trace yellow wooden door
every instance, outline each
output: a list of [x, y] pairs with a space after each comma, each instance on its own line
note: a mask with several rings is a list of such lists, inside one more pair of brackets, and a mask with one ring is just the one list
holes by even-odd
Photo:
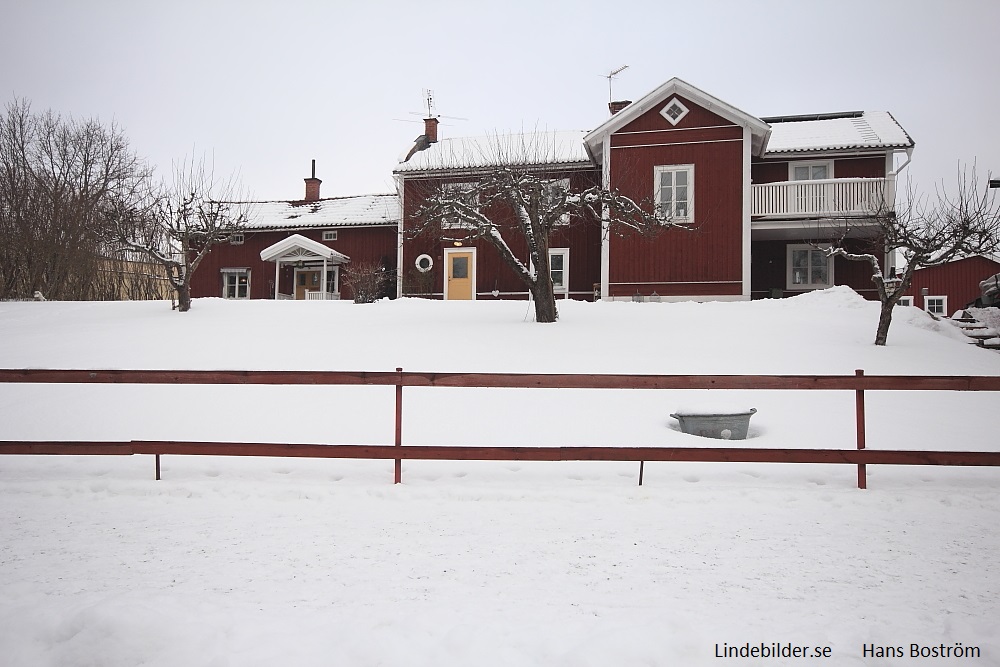
[[321, 271], [317, 270], [300, 270], [296, 272], [295, 300], [302, 300], [306, 298], [305, 291], [320, 291], [320, 281]]
[[452, 252], [448, 254], [447, 279], [447, 299], [452, 300], [473, 300], [473, 279], [474, 269], [472, 252]]

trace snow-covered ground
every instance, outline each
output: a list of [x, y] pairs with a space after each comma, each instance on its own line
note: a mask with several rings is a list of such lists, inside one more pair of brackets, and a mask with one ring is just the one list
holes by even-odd
[[[868, 491], [858, 491], [852, 466], [647, 463], [641, 488], [635, 463], [403, 462], [403, 485], [392, 486], [392, 462], [163, 457], [163, 481], [154, 481], [151, 457], [34, 457], [0, 456], [0, 662], [4, 665], [719, 665], [718, 648], [783, 644], [831, 647], [833, 665], [907, 664], [866, 655], [864, 647], [961, 646], [980, 649], [972, 664], [1000, 665], [1000, 469], [871, 466]], [[1000, 353], [969, 346], [960, 332], [911, 308], [899, 308], [885, 349], [872, 346], [878, 308], [843, 288], [783, 300], [724, 304], [561, 303], [558, 324], [535, 325], [526, 303], [450, 303], [409, 300], [371, 304], [200, 300], [184, 315], [161, 303], [0, 303], [0, 368], [173, 368], [567, 372], [580, 373], [826, 373], [1000, 375]], [[854, 447], [852, 392], [784, 392], [406, 389], [403, 436], [405, 444], [620, 445], [696, 445], [668, 415], [680, 406], [756, 406], [748, 444], [770, 447]], [[336, 443], [392, 443], [392, 388], [322, 387], [0, 385], [0, 440], [169, 439]], [[868, 447], [995, 450], [998, 395], [992, 393], [868, 392]], [[745, 664], [799, 664], [801, 659], [730, 659]]]

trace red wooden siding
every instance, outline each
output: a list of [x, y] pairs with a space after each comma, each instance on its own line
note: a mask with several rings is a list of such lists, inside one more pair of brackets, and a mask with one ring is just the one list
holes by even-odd
[[915, 270], [908, 295], [915, 297], [912, 305], [924, 309], [924, 298], [921, 291], [926, 287], [929, 296], [947, 296], [948, 315], [967, 306], [981, 296], [979, 283], [993, 275], [1000, 273], [1000, 263], [983, 257], [976, 256], [955, 261], [944, 265]]
[[[215, 246], [205, 258], [192, 278], [192, 296], [197, 297], [221, 297], [223, 286], [221, 268], [250, 268], [250, 299], [273, 298], [275, 263], [261, 261], [260, 252], [275, 243], [296, 233], [321, 243], [351, 258], [352, 262], [363, 261], [385, 261], [391, 268], [396, 266], [396, 226], [381, 226], [376, 227], [344, 227], [336, 229], [338, 236], [337, 241], [322, 241], [323, 230], [304, 229], [288, 231], [259, 231], [249, 230], [244, 233], [244, 243], [237, 245], [226, 243]], [[280, 278], [280, 292], [287, 294], [292, 294], [293, 270], [292, 266], [284, 266]]]
[[[600, 282], [600, 224], [576, 220], [567, 227], [555, 230], [550, 237], [550, 248], [569, 248], [569, 287], [572, 299], [592, 298], [594, 284]], [[405, 240], [403, 256], [403, 295], [432, 295], [439, 298], [443, 296], [444, 264], [444, 249], [457, 247], [450, 243], [443, 243], [430, 235]], [[493, 299], [492, 290], [500, 292], [499, 298], [527, 298], [528, 293], [525, 285], [503, 261], [493, 246], [484, 240], [462, 246], [476, 248], [476, 281], [477, 299]], [[433, 178], [408, 178], [404, 187], [404, 216], [408, 230], [413, 227], [416, 214], [426, 197], [446, 182], [472, 182], [477, 178], [471, 175], [463, 177]], [[551, 178], [570, 178], [571, 187], [575, 192], [600, 183], [600, 175], [596, 169], [579, 169], [568, 171], [550, 171], [545, 176]], [[512, 211], [501, 205], [482, 210], [484, 214], [502, 226], [515, 224]], [[527, 245], [520, 234], [515, 232], [504, 236], [514, 254], [525, 262], [528, 257]], [[423, 275], [415, 267], [416, 257], [428, 253], [434, 260], [434, 267]]]
[[[743, 251], [743, 139], [743, 129], [685, 99], [681, 100], [690, 110], [677, 127], [690, 128], [695, 124], [702, 129], [612, 136], [611, 165], [612, 185], [637, 201], [651, 203], [654, 196], [654, 170], [656, 166], [694, 164], [694, 231], [670, 230], [651, 240], [632, 234], [611, 237], [609, 288], [610, 296], [648, 295], [654, 292], [663, 296], [683, 296], [738, 295], [742, 293]], [[672, 126], [658, 114], [663, 105], [658, 105], [628, 125], [622, 130], [667, 129]], [[652, 145], [636, 147], [637, 137]]]

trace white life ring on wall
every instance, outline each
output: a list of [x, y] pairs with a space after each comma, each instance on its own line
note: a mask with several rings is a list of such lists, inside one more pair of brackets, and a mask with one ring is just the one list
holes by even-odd
[[434, 262], [432, 257], [427, 254], [421, 254], [416, 258], [415, 263], [417, 270], [423, 273], [429, 272], [433, 267]]

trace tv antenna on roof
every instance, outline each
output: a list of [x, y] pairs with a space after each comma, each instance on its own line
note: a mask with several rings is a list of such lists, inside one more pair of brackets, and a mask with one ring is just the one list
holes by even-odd
[[603, 77], [608, 79], [609, 93], [609, 103], [614, 102], [612, 91], [612, 79], [630, 66], [625, 64], [612, 71], [606, 75], [602, 75]]
[[464, 121], [469, 119], [462, 117], [445, 116], [435, 113], [436, 108], [433, 91], [430, 89], [423, 89], [423, 94], [426, 106], [426, 113], [422, 112], [407, 112], [412, 115], [422, 115], [426, 118], [441, 118], [453, 120], [459, 120]]

